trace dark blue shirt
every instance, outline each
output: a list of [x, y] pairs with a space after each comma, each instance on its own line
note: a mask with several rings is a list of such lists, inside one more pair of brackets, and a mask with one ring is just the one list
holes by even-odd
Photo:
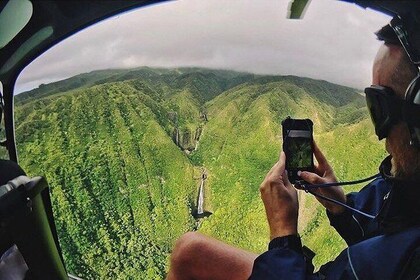
[[[322, 266], [318, 272], [314, 273], [310, 258], [305, 256], [304, 251], [291, 237], [281, 237], [274, 240], [270, 243], [269, 250], [258, 257], [254, 263], [251, 280], [260, 279], [266, 280], [275, 279], [376, 279], [399, 279], [410, 261], [415, 250], [420, 247], [420, 215], [414, 218], [405, 212], [407, 199], [403, 200], [399, 199], [399, 191], [394, 191], [398, 195], [393, 195], [393, 183], [381, 178], [373, 181], [359, 192], [347, 194], [347, 204], [355, 208], [374, 215], [382, 213], [373, 220], [347, 209], [342, 214], [335, 216], [327, 212], [331, 224], [343, 238], [349, 246], [334, 260]], [[419, 201], [418, 190], [416, 196], [412, 201]], [[419, 209], [419, 203], [415, 203], [415, 209]], [[403, 215], [409, 216], [406, 220]], [[393, 229], [387, 232], [387, 228]]]

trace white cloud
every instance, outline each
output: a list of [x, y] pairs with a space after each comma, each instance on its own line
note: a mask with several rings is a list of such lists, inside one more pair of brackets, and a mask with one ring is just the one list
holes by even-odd
[[379, 44], [372, 33], [388, 22], [389, 18], [376, 12], [366, 11], [354, 5], [330, 0], [312, 0], [303, 20], [286, 20], [288, 1], [266, 0], [185, 0], [160, 4], [129, 12], [115, 17], [82, 31], [54, 47], [35, 61], [24, 70], [17, 83], [17, 92], [27, 90], [41, 83], [49, 82], [97, 69], [144, 66], [161, 66], [165, 67], [192, 66], [233, 69], [266, 74], [291, 74], [322, 79], [359, 88], [370, 84], [370, 66]]

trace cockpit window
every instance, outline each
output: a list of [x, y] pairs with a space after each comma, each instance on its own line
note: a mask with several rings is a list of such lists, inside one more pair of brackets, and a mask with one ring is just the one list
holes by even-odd
[[8, 2], [3, 9], [0, 14], [0, 49], [7, 45], [26, 25], [29, 21], [32, 15], [33, 11], [33, 7], [32, 3], [28, 0], [13, 0]]
[[47, 26], [41, 29], [31, 37], [17, 49], [17, 50], [6, 62], [0, 69], [0, 74], [3, 74], [7, 72], [12, 69], [12, 67], [18, 63], [19, 63], [19, 61], [23, 59], [25, 55], [46, 39], [50, 37], [53, 33], [53, 29], [51, 26]]
[[[325, 149], [338, 177], [343, 179], [362, 178], [372, 174], [384, 156], [383, 148], [374, 136], [361, 88], [370, 83], [371, 45], [380, 44], [372, 34], [386, 19], [365, 20], [350, 6], [346, 18], [322, 1], [317, 1], [304, 21], [289, 21], [285, 19], [287, 5], [278, 8], [274, 2], [238, 1], [174, 1], [118, 16], [80, 32], [46, 52], [25, 69], [17, 83], [14, 104], [17, 149], [21, 167], [31, 176], [45, 176], [51, 188], [51, 199], [57, 231], [67, 271], [84, 279], [164, 279], [169, 267], [170, 254], [177, 239], [187, 231], [197, 231], [246, 250], [260, 252], [266, 251], [268, 232], [264, 208], [257, 188], [276, 159], [282, 146], [281, 121], [288, 116], [313, 119], [315, 140]], [[304, 243], [317, 253], [314, 263], [317, 267], [333, 254], [337, 254], [346, 246], [337, 233], [323, 225], [328, 223], [325, 213], [313, 197], [305, 196], [300, 202], [300, 230]], [[356, 48], [362, 41], [351, 34], [362, 35], [365, 48]]]
[[[2, 113], [0, 110], [0, 141], [3, 141], [5, 138], [5, 134], [4, 123], [2, 115]], [[7, 151], [5, 147], [0, 147], [0, 159], [8, 159], [8, 155]], [[1, 81], [0, 82], [0, 107], [2, 106], [3, 102], [3, 97], [2, 99], [3, 93], [3, 85]]]

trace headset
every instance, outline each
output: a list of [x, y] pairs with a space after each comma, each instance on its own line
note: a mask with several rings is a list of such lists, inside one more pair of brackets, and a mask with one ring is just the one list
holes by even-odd
[[402, 108], [401, 120], [403, 120], [407, 124], [410, 134], [410, 145], [420, 148], [420, 32], [418, 32], [419, 21], [416, 16], [410, 15], [404, 16], [396, 15], [388, 25], [391, 27], [412, 63], [418, 68], [417, 76], [412, 81], [408, 87], [405, 94], [404, 104]]
[[420, 32], [417, 31], [420, 23], [414, 15], [404, 15], [404, 18], [398, 15], [393, 18], [389, 24], [385, 26], [376, 33], [378, 39], [394, 44], [400, 44], [404, 49], [408, 57], [417, 70], [417, 75], [411, 82], [406, 90], [404, 99], [400, 99], [391, 88], [377, 85], [373, 85], [365, 89], [366, 99], [367, 104], [372, 121], [375, 127], [376, 134], [380, 140], [387, 137], [392, 126], [401, 121], [407, 124], [410, 136], [410, 145], [420, 149], [420, 52]]
[[405, 104], [403, 107], [402, 115], [402, 119], [406, 122], [410, 133], [410, 145], [420, 148], [420, 74], [418, 74], [416, 78], [411, 82], [406, 92], [405, 97]]

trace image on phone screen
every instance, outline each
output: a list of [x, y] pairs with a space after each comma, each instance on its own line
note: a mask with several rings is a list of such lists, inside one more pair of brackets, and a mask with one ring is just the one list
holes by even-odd
[[290, 143], [289, 147], [290, 155], [289, 164], [289, 168], [296, 169], [306, 169], [312, 167], [312, 153], [311, 138], [301, 137], [294, 137], [289, 139]]

